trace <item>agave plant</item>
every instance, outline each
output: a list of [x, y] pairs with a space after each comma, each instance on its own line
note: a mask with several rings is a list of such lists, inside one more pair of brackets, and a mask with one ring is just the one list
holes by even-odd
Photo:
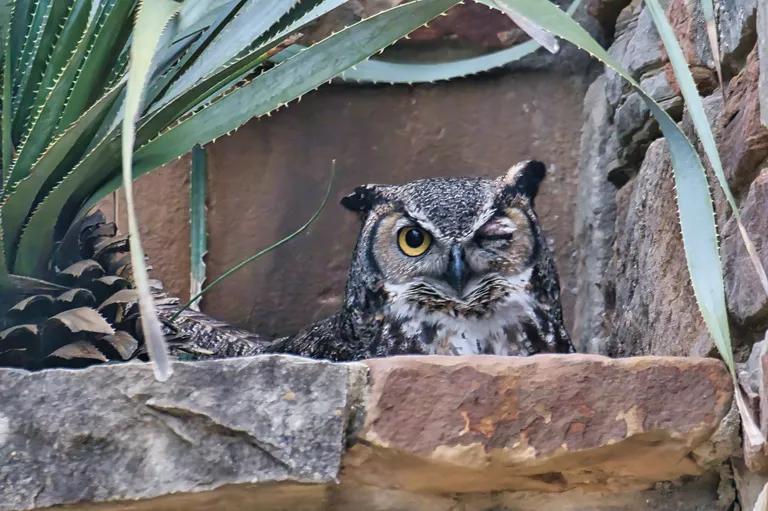
[[[121, 141], [131, 40], [138, 41], [131, 22], [140, 6], [139, 0], [5, 0], [1, 6], [0, 101], [0, 323], [0, 363], [34, 368], [52, 364], [126, 360], [141, 352], [142, 332], [138, 325], [126, 239], [114, 238], [115, 228], [101, 216], [87, 216], [96, 203], [121, 185]], [[455, 4], [459, 0], [418, 0], [389, 9], [348, 27], [276, 64], [270, 58], [293, 42], [302, 28], [346, 0], [220, 0], [200, 3], [187, 0], [163, 31], [149, 65], [141, 107], [136, 118], [132, 173], [134, 178], [236, 129], [251, 118], [269, 114], [375, 54]]]

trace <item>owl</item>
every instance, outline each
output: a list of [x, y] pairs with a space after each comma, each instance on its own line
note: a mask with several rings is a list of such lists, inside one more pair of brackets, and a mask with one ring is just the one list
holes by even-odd
[[524, 161], [512, 167], [505, 175], [496, 179], [470, 178], [439, 178], [418, 180], [401, 186], [363, 185], [342, 199], [342, 205], [360, 215], [362, 226], [350, 267], [342, 310], [290, 337], [277, 340], [270, 350], [339, 361], [404, 354], [467, 355], [471, 354], [526, 355], [545, 352], [566, 353], [575, 351], [563, 324], [558, 277], [554, 262], [533, 207], [535, 196], [547, 170], [540, 161]]

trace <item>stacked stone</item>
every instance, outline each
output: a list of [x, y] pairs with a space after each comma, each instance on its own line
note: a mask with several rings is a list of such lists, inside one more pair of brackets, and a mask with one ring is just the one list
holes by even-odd
[[[585, 240], [579, 250], [577, 321], [574, 336], [584, 350], [618, 356], [649, 354], [680, 355], [712, 355], [715, 351], [693, 298], [680, 237], [669, 156], [657, 126], [639, 95], [614, 73], [607, 71], [593, 83], [585, 100], [585, 122], [583, 131], [576, 239]], [[768, 266], [768, 248], [761, 250], [768, 228], [766, 215], [759, 213], [767, 197], [768, 131], [760, 121], [768, 115], [768, 86], [757, 87], [761, 78], [759, 52], [768, 55], [768, 29], [755, 29], [767, 16], [757, 16], [758, 0], [732, 0], [719, 2], [718, 14], [726, 102], [724, 106], [698, 0], [671, 0], [666, 3], [666, 11], [680, 41], [715, 131], [728, 181], [739, 202], [744, 221], [764, 263]], [[610, 52], [688, 132], [692, 133], [671, 68], [647, 8], [639, 0], [632, 1], [619, 15]], [[768, 298], [763, 293], [731, 216], [716, 186], [714, 192], [726, 274], [727, 297], [737, 345], [741, 347], [743, 360], [754, 342], [762, 338], [768, 325]]]

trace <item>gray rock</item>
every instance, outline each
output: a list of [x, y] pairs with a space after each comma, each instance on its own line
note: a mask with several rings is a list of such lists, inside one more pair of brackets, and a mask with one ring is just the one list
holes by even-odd
[[349, 383], [358, 365], [342, 365], [277, 355], [175, 364], [173, 377], [163, 384], [154, 380], [150, 365], [134, 363], [117, 366], [103, 366], [77, 371], [57, 370], [29, 373], [17, 370], [0, 370], [0, 386], [5, 390], [0, 417], [0, 510], [23, 510], [63, 504], [144, 499], [180, 492], [195, 494], [226, 485], [250, 483], [331, 483], [337, 478], [351, 403]]
[[665, 140], [657, 140], [650, 144], [638, 175], [620, 190], [616, 196], [617, 214], [613, 252], [603, 280], [606, 294], [606, 326], [610, 339], [607, 352], [612, 356], [657, 355], [689, 355], [697, 336], [705, 330], [691, 287], [680, 234], [671, 166]]
[[[732, 318], [741, 324], [753, 324], [768, 318], [768, 299], [762, 289], [735, 222], [731, 220], [726, 224], [723, 234], [722, 250], [724, 257], [726, 296]], [[747, 231], [755, 244], [758, 255], [764, 266], [768, 266], [768, 240], [765, 235], [768, 231], [768, 217], [765, 213], [768, 206], [768, 167], [753, 182], [741, 207], [742, 220]]]
[[753, 46], [756, 39], [755, 22], [758, 0], [720, 0], [718, 7], [718, 22], [720, 49], [723, 66], [727, 68], [735, 69]]
[[642, 74], [651, 69], [660, 67], [662, 65], [664, 58], [662, 51], [662, 44], [648, 9], [644, 8], [640, 13], [637, 21], [636, 26], [628, 43], [625, 57], [622, 62], [631, 75], [636, 79], [640, 78]]
[[[624, 63], [628, 46], [633, 36], [637, 21], [642, 5], [638, 2], [633, 2], [622, 11], [618, 19], [615, 38], [613, 43], [607, 51], [617, 62]], [[612, 108], [615, 108], [620, 102], [624, 94], [630, 87], [623, 78], [610, 69], [606, 69], [605, 73], [607, 77], [606, 88], [606, 97]]]
[[633, 92], [627, 96], [624, 102], [617, 108], [614, 120], [616, 130], [620, 143], [625, 146], [629, 144], [635, 134], [643, 128], [650, 115], [650, 111], [638, 92]]
[[768, 126], [768, 2], [763, 2], [758, 3], [757, 22], [758, 49], [760, 66], [759, 69], [760, 73], [759, 82], [760, 114], [763, 125]]
[[602, 319], [605, 309], [602, 283], [606, 265], [610, 257], [614, 232], [616, 187], [607, 180], [605, 160], [611, 156], [609, 141], [613, 132], [604, 128], [610, 122], [612, 111], [606, 98], [606, 76], [600, 76], [589, 88], [584, 101], [585, 122], [582, 131], [579, 164], [579, 180], [577, 192], [575, 224], [575, 239], [581, 240], [577, 250], [576, 261], [577, 288], [575, 310], [575, 320], [572, 338], [579, 352], [603, 353], [608, 342]]
[[671, 85], [667, 74], [662, 68], [643, 77], [640, 82], [641, 87], [673, 117], [677, 119], [681, 115], [683, 107], [683, 102], [682, 98], [676, 90]]

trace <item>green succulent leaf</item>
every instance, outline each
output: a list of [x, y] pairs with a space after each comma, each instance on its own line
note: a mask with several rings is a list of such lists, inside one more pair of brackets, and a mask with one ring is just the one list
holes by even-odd
[[26, 219], [35, 206], [36, 198], [44, 193], [46, 185], [63, 177], [61, 173], [66, 172], [70, 154], [78, 148], [84, 146], [84, 142], [98, 125], [123, 88], [122, 83], [105, 94], [71, 126], [52, 142], [34, 164], [28, 176], [18, 183], [15, 188], [8, 196], [0, 209], [1, 230], [5, 248], [5, 253], [9, 261], [14, 261], [16, 252], [16, 246]]
[[[134, 175], [138, 176], [187, 152], [196, 144], [204, 144], [237, 128], [253, 117], [265, 115], [330, 80], [346, 69], [366, 59], [378, 51], [419, 27], [425, 19], [431, 19], [456, 4], [458, 0], [422, 0], [400, 5], [363, 20], [332, 35], [221, 97], [208, 106], [189, 116], [137, 150], [135, 156]], [[118, 182], [112, 180], [97, 193], [97, 197], [114, 189]]]
[[666, 50], [676, 78], [685, 101], [694, 127], [716, 177], [734, 215], [738, 228], [764, 292], [768, 295], [768, 278], [751, 240], [742, 221], [738, 205], [730, 189], [723, 167], [712, 129], [706, 115], [702, 100], [690, 71], [682, 50], [671, 26], [658, 0], [646, 0], [646, 4], [650, 12]]
[[521, 0], [497, 0], [510, 5], [517, 10], [530, 21], [587, 51], [625, 79], [641, 96], [659, 124], [670, 150], [676, 186], [680, 222], [688, 268], [695, 295], [705, 322], [727, 366], [733, 372], [734, 364], [724, 291], [722, 268], [720, 262], [717, 235], [712, 203], [705, 169], [695, 149], [677, 124], [653, 98], [642, 89], [637, 81], [625, 70], [580, 26], [565, 13], [549, 2], [529, 2]]
[[98, 97], [106, 91], [105, 83], [112, 69], [116, 68], [114, 61], [115, 57], [126, 44], [130, 34], [131, 24], [131, 16], [138, 0], [109, 0], [103, 4], [101, 13], [96, 20], [98, 26], [89, 43], [87, 54], [79, 70], [66, 104], [62, 113], [58, 128], [59, 131], [74, 122]]
[[140, 296], [139, 305], [141, 313], [141, 322], [148, 353], [154, 364], [155, 377], [160, 381], [165, 381], [171, 376], [172, 371], [161, 325], [157, 315], [150, 287], [144, 252], [141, 241], [133, 195], [132, 180], [132, 162], [135, 137], [135, 122], [139, 115], [143, 93], [157, 44], [164, 29], [171, 18], [182, 6], [174, 0], [142, 0], [139, 7], [131, 50], [131, 66], [129, 70], [122, 128], [122, 172], [128, 218], [128, 226], [131, 239], [131, 261], [136, 289]]
[[[192, 160], [190, 178], [190, 296], [196, 296], [202, 289], [206, 276], [206, 266], [204, 258], [207, 252], [207, 229], [206, 224], [207, 212], [206, 199], [207, 173], [206, 150], [200, 146], [195, 146], [192, 151]], [[195, 310], [199, 310], [199, 301], [191, 305]]]

